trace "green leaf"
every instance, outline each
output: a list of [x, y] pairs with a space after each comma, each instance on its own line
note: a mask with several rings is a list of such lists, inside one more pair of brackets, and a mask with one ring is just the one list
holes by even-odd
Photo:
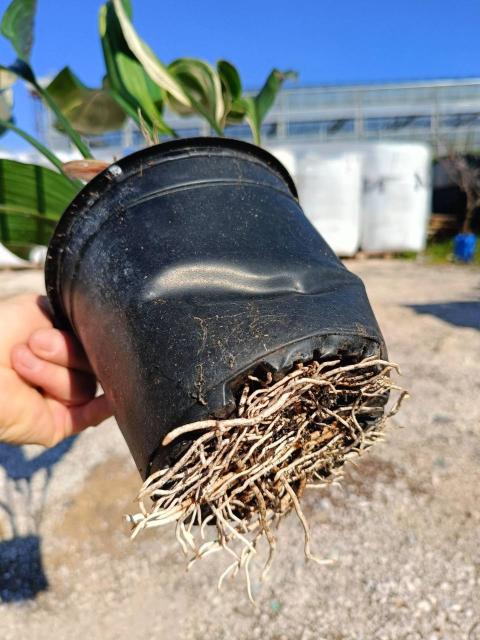
[[89, 148], [71, 125], [69, 121], [63, 114], [61, 110], [54, 100], [42, 86], [38, 83], [30, 65], [22, 60], [18, 59], [12, 65], [8, 66], [0, 65], [0, 70], [5, 70], [13, 73], [27, 82], [31, 84], [39, 95], [45, 102], [49, 108], [53, 111], [62, 127], [63, 130], [82, 155], [86, 158], [92, 158]]
[[244, 118], [245, 113], [232, 109], [232, 104], [239, 100], [242, 94], [242, 85], [239, 73], [235, 67], [229, 62], [225, 60], [221, 60], [217, 62], [217, 71], [221, 81], [224, 108], [224, 112], [222, 122], [222, 129], [227, 124], [237, 123], [241, 122]]
[[229, 102], [233, 102], [242, 96], [242, 85], [239, 73], [235, 67], [229, 62], [225, 60], [221, 60], [217, 62], [217, 69], [221, 80], [224, 93], [229, 96]]
[[269, 75], [262, 88], [258, 94], [254, 97], [245, 97], [236, 102], [239, 109], [245, 109], [247, 121], [252, 131], [255, 143], [261, 145], [261, 130], [262, 122], [273, 105], [277, 95], [284, 81], [288, 79], [297, 77], [296, 72], [290, 71], [282, 72], [274, 68]]
[[12, 0], [4, 14], [0, 26], [0, 30], [3, 35], [10, 40], [16, 51], [18, 56], [17, 60], [9, 67], [0, 66], [0, 68], [8, 70], [31, 84], [57, 117], [63, 129], [73, 143], [85, 158], [92, 158], [88, 147], [66, 119], [54, 101], [39, 84], [32, 69], [28, 63], [33, 42], [33, 31], [36, 6], [36, 0]]
[[69, 68], [65, 66], [46, 88], [47, 93], [53, 98], [60, 109], [76, 131], [84, 135], [93, 134], [99, 134], [120, 129], [125, 120], [125, 113], [106, 89], [92, 89], [85, 86]]
[[46, 245], [49, 241], [58, 219], [77, 193], [79, 188], [69, 180], [56, 172], [42, 166], [17, 162], [12, 160], [0, 159], [0, 243], [4, 244], [11, 250], [18, 254], [32, 246], [40, 244]]
[[170, 107], [179, 114], [184, 115], [195, 113], [202, 115], [219, 134], [223, 134], [224, 101], [222, 91], [222, 85], [219, 74], [207, 63], [201, 60], [189, 58], [182, 58], [173, 61], [168, 67], [168, 71], [182, 85], [183, 89], [189, 100], [189, 106], [186, 106], [168, 92], [167, 99]]
[[82, 139], [71, 124], [68, 118], [63, 115], [62, 111], [55, 101], [43, 87], [36, 83], [35, 88], [41, 97], [51, 109], [57, 118], [58, 122], [62, 129], [79, 151], [85, 158], [93, 158], [88, 146]]
[[230, 107], [226, 115], [226, 124], [239, 124], [243, 122], [245, 118], [246, 114], [246, 108], [243, 102], [242, 97], [233, 102]]
[[[140, 126], [142, 118], [152, 134], [156, 131], [172, 136], [176, 136], [175, 132], [166, 124], [163, 118], [163, 108], [164, 92], [145, 72], [142, 66], [130, 49], [125, 39], [118, 19], [111, 1], [107, 3], [100, 8], [99, 21], [99, 26], [110, 92], [112, 96], [123, 110]], [[124, 0], [127, 16], [130, 15], [130, 6]]]
[[137, 59], [143, 67], [148, 76], [161, 87], [167, 91], [179, 102], [186, 106], [190, 106], [189, 100], [182, 87], [169, 72], [166, 66], [162, 64], [147, 45], [137, 34], [131, 22], [130, 17], [121, 0], [112, 0], [115, 13], [118, 19], [121, 30], [127, 44], [131, 52]]
[[294, 79], [297, 77], [297, 73], [293, 71], [282, 72], [276, 69], [274, 69], [269, 75], [265, 83], [260, 91], [255, 98], [256, 108], [260, 124], [264, 119], [268, 112], [271, 108], [284, 81], [288, 79]]
[[261, 143], [261, 123], [259, 119], [255, 98], [250, 96], [246, 97], [243, 97], [233, 104], [237, 113], [244, 111], [243, 112], [252, 132], [253, 137], [255, 144], [260, 145]]
[[36, 7], [36, 0], [13, 0], [7, 8], [0, 24], [0, 31], [12, 44], [19, 58], [23, 60], [28, 61], [30, 57], [31, 50], [33, 43], [33, 32]]
[[137, 34], [132, 24], [128, 11], [122, 0], [111, 0], [123, 37], [131, 55], [139, 62], [149, 78], [166, 92], [170, 107], [182, 115], [197, 113], [203, 116], [219, 134], [223, 134], [222, 123], [224, 115], [224, 107], [221, 81], [216, 71], [207, 63], [200, 60], [186, 59], [177, 60], [167, 67], [159, 60], [148, 46]]

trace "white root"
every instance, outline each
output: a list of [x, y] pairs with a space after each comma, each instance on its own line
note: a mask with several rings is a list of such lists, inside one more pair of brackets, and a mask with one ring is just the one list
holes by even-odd
[[[160, 469], [146, 480], [138, 496], [140, 513], [125, 517], [133, 528], [132, 538], [145, 528], [176, 524], [175, 535], [184, 553], [189, 556], [188, 569], [200, 559], [222, 550], [234, 557], [218, 580], [219, 589], [227, 577], [245, 571], [249, 599], [253, 602], [249, 563], [257, 554], [257, 543], [264, 538], [268, 544], [268, 556], [263, 569], [262, 580], [271, 566], [276, 548], [276, 527], [285, 516], [293, 510], [303, 528], [305, 557], [323, 565], [332, 561], [316, 559], [310, 550], [311, 534], [300, 500], [305, 489], [322, 489], [331, 485], [339, 485], [341, 466], [381, 438], [386, 419], [397, 413], [402, 401], [408, 394], [390, 380], [390, 371], [399, 369], [396, 364], [371, 356], [360, 362], [342, 366], [338, 360], [300, 364], [274, 384], [270, 372], [263, 378], [250, 375], [239, 393], [236, 415], [228, 419], [207, 419], [176, 428], [164, 438], [163, 445], [169, 444], [178, 438], [199, 434], [171, 469]], [[388, 414], [384, 410], [385, 399], [392, 390], [398, 392], [398, 397]]]

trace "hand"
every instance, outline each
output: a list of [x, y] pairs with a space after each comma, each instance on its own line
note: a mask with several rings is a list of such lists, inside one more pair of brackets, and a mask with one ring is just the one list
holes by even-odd
[[65, 438], [81, 431], [87, 427], [97, 425], [112, 414], [104, 395], [96, 397], [96, 381], [83, 351], [73, 336], [53, 328], [46, 297], [34, 295], [23, 295], [0, 303], [0, 441], [18, 444], [38, 444], [53, 446]]

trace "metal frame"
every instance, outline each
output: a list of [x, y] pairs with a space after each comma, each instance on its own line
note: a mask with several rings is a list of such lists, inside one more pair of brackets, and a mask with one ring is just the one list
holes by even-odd
[[[314, 142], [356, 140], [389, 140], [422, 141], [431, 143], [436, 151], [453, 147], [462, 151], [480, 151], [480, 78], [473, 79], [425, 81], [369, 85], [296, 87], [282, 90], [264, 125], [264, 143], [297, 141]], [[141, 134], [130, 120], [121, 131], [98, 137], [92, 137], [90, 143], [99, 151], [131, 151], [143, 145]], [[50, 147], [68, 149], [68, 143], [54, 128], [51, 113], [37, 100], [36, 120], [38, 133]], [[181, 136], [212, 135], [210, 128], [203, 120], [194, 117], [182, 118], [168, 113], [166, 120]], [[250, 139], [249, 129], [245, 124], [227, 129], [227, 136]]]

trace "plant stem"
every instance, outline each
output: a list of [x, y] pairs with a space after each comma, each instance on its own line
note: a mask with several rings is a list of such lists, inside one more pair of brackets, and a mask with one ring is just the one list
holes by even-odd
[[73, 180], [68, 176], [64, 170], [62, 161], [52, 152], [35, 138], [22, 129], [19, 128], [7, 121], [0, 119], [0, 126], [11, 130], [31, 144], [35, 148], [53, 164], [58, 169], [61, 174], [71, 182], [78, 186], [84, 186], [77, 180]]
[[246, 118], [248, 124], [249, 124], [252, 134], [253, 138], [253, 142], [258, 146], [261, 146], [261, 136], [259, 127], [255, 126], [253, 122], [250, 118]]
[[45, 89], [36, 82], [34, 86], [36, 90], [49, 107], [55, 114], [65, 133], [84, 158], [91, 159], [94, 158], [88, 147], [81, 137], [73, 128], [68, 120], [63, 114], [58, 106]]

